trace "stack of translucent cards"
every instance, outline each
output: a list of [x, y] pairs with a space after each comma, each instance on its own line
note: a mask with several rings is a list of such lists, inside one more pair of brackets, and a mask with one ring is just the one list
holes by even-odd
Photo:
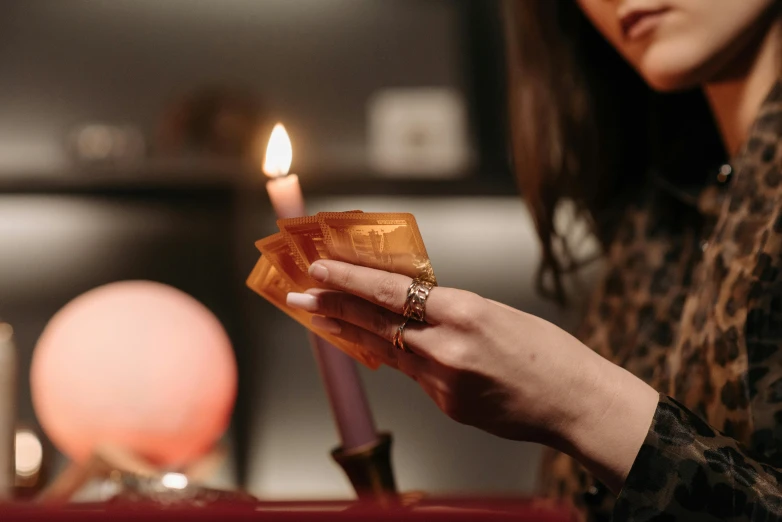
[[366, 366], [375, 369], [380, 365], [380, 359], [360, 346], [313, 327], [311, 322], [312, 314], [286, 306], [286, 297], [289, 292], [300, 292], [323, 286], [309, 277], [308, 270], [311, 264], [320, 259], [332, 259], [422, 279], [436, 285], [435, 276], [415, 219], [411, 214], [397, 213], [366, 213], [360, 211], [320, 213], [314, 216], [279, 220], [277, 224], [280, 232], [255, 242], [262, 255], [247, 280], [248, 286], [295, 320]]

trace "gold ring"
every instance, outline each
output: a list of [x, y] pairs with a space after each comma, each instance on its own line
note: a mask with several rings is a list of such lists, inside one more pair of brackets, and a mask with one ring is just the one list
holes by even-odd
[[425, 322], [425, 313], [426, 303], [433, 285], [426, 281], [416, 278], [411, 283], [408, 289], [403, 311], [404, 316], [420, 322]]
[[395, 349], [400, 350], [407, 353], [413, 353], [406, 345], [404, 339], [404, 331], [408, 321], [409, 321], [409, 318], [405, 318], [404, 320], [397, 329], [393, 336], [392, 343]]

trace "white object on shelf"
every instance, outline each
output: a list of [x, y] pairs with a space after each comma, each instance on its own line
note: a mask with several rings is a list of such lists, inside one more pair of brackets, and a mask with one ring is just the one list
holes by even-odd
[[441, 88], [424, 88], [406, 89], [399, 88], [379, 91], [370, 99], [367, 110], [368, 124], [368, 150], [370, 166], [378, 173], [386, 176], [403, 177], [449, 178], [465, 174], [470, 166], [472, 154], [468, 136], [467, 110], [462, 95], [453, 89]]
[[137, 128], [128, 125], [124, 126], [93, 123], [78, 127], [71, 132], [70, 139], [70, 146], [73, 154], [80, 162], [91, 163], [129, 163], [141, 160], [145, 154], [145, 143], [143, 135]]

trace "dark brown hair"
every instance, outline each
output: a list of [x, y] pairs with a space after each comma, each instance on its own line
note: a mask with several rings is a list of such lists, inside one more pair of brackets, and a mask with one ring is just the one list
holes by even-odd
[[712, 117], [700, 91], [661, 96], [654, 93], [592, 26], [572, 0], [505, 0], [504, 11], [506, 26], [511, 134], [514, 165], [520, 189], [534, 219], [543, 254], [537, 282], [539, 291], [565, 304], [562, 274], [576, 270], [584, 260], [575, 259], [570, 253], [560, 231], [554, 227], [554, 213], [560, 203], [569, 200], [575, 204], [578, 214], [589, 222], [593, 232], [604, 248], [612, 241], [620, 217], [634, 194], [643, 188], [648, 171], [659, 171], [679, 181], [694, 176], [705, 176], [708, 170], [724, 159], [724, 152]]

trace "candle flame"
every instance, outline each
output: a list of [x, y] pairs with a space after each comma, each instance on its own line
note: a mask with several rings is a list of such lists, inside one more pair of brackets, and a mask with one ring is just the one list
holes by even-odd
[[277, 123], [273, 129], [267, 147], [263, 168], [264, 173], [270, 177], [279, 177], [287, 175], [290, 169], [292, 161], [292, 144], [284, 127], [281, 123]]

